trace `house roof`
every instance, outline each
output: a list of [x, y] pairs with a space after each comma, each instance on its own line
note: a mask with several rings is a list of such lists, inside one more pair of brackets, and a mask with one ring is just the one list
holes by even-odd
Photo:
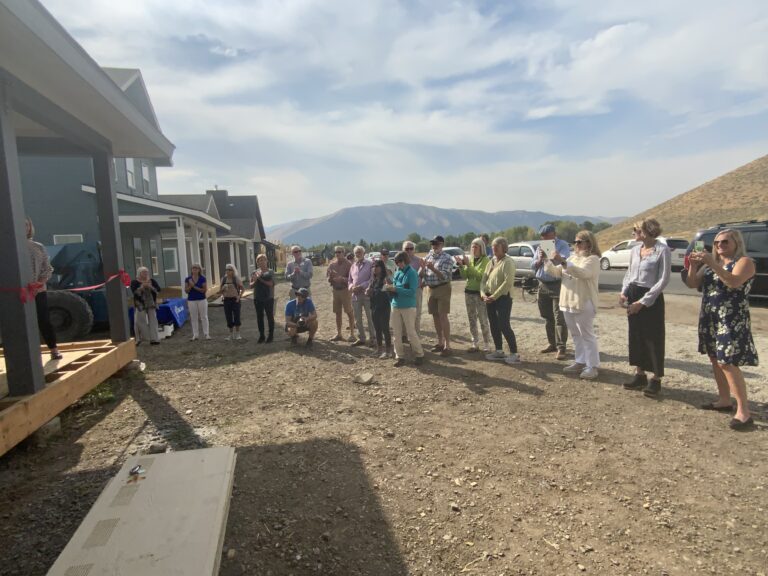
[[13, 121], [17, 137], [62, 137], [91, 149], [106, 150], [115, 156], [153, 159], [158, 164], [169, 164], [175, 147], [146, 116], [142, 114], [112, 79], [47, 11], [38, 0], [0, 0], [0, 79], [8, 81], [10, 101], [14, 110]]
[[232, 235], [246, 238], [254, 240], [258, 240], [257, 234], [257, 228], [255, 220], [251, 218], [239, 218], [235, 219], [223, 219], [230, 226]]
[[[207, 190], [206, 194], [214, 200], [219, 213], [224, 220], [228, 222], [238, 220], [248, 220], [250, 228], [249, 237], [257, 241], [265, 239], [266, 236], [260, 211], [258, 199], [257, 195], [230, 195], [226, 189], [217, 189], [215, 190]], [[236, 224], [240, 226], [245, 224]]]
[[142, 115], [157, 129], [160, 130], [160, 126], [140, 70], [138, 69], [129, 69], [104, 67], [103, 69], [118, 86]]
[[220, 220], [222, 219], [215, 203], [210, 196], [199, 194], [159, 194], [158, 199], [163, 202], [204, 212]]

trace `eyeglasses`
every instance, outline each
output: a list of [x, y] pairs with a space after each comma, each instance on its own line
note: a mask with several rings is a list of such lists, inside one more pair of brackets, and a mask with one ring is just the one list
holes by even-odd
[[716, 246], [718, 245], [722, 245], [724, 246], [729, 244], [731, 242], [727, 239], [722, 239], [724, 240], [716, 240], [712, 243]]
[[574, 242], [574, 244], [587, 244], [590, 242], [586, 240], [576, 239]]

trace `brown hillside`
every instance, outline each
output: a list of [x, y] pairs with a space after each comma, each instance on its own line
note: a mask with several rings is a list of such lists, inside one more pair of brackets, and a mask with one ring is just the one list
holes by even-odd
[[624, 239], [630, 238], [633, 223], [645, 217], [654, 217], [661, 223], [663, 235], [688, 238], [698, 229], [722, 222], [756, 219], [768, 219], [768, 154], [734, 170], [615, 225], [598, 234], [601, 248], [605, 249]]

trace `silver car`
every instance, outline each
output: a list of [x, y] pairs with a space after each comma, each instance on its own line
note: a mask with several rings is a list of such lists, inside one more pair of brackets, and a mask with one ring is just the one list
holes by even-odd
[[540, 243], [539, 239], [531, 241], [513, 243], [509, 245], [507, 253], [514, 261], [516, 265], [516, 270], [515, 277], [518, 279], [534, 276], [534, 272], [532, 268], [532, 264], [536, 250]]

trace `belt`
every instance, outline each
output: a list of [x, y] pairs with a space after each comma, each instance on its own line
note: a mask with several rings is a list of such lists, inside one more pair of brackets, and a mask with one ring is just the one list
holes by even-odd
[[473, 290], [465, 289], [465, 291], [464, 292], [468, 294], [475, 294], [479, 295], [480, 293], [480, 291], [478, 290]]

